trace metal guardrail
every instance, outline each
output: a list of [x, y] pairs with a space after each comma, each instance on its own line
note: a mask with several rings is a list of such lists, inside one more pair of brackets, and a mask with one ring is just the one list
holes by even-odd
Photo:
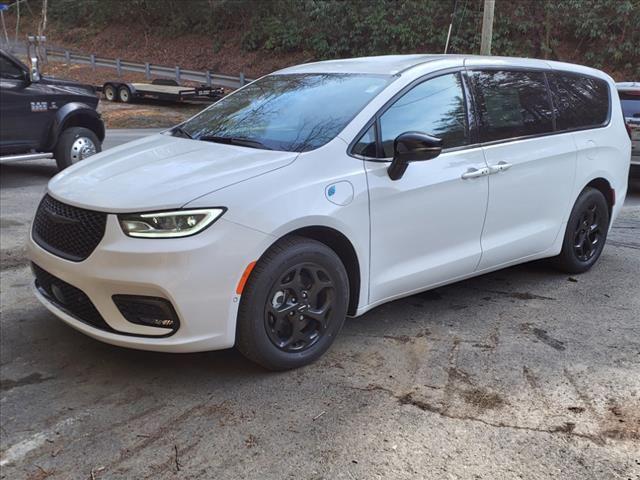
[[[213, 85], [236, 89], [253, 80], [245, 78], [244, 73], [235, 76], [215, 74], [209, 70], [199, 71], [184, 69], [178, 66], [170, 67], [157, 65], [149, 63], [137, 63], [118, 58], [114, 59], [99, 57], [94, 54], [86, 55], [74, 53], [64, 49], [46, 47], [44, 51], [48, 60], [61, 61], [71, 64], [80, 64], [89, 65], [93, 68], [110, 68], [115, 69], [119, 77], [124, 72], [142, 73], [148, 81], [153, 77], [161, 77], [174, 79], [179, 84], [182, 80], [195, 81], [209, 86]], [[16, 51], [24, 50], [24, 45], [9, 45], [9, 50]], [[3, 48], [7, 45], [2, 43]]]

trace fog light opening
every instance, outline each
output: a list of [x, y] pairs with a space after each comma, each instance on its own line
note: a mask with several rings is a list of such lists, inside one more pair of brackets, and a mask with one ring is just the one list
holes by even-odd
[[121, 295], [114, 295], [112, 298], [119, 311], [127, 321], [135, 324], [159, 328], [175, 330], [179, 327], [179, 322], [178, 317], [172, 304], [164, 298], [147, 296]]

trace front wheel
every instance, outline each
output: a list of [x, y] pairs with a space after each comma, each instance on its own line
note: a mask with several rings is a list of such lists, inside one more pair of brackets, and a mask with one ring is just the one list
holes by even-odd
[[70, 127], [65, 130], [58, 139], [55, 149], [54, 154], [59, 170], [63, 170], [68, 167], [92, 155], [101, 151], [101, 142], [93, 131], [82, 127]]
[[587, 187], [579, 196], [573, 208], [567, 224], [562, 249], [560, 255], [553, 259], [555, 266], [566, 273], [582, 273], [587, 271], [595, 264], [602, 252], [606, 240], [609, 224], [609, 209], [604, 195], [597, 189]]
[[289, 237], [281, 240], [268, 250], [255, 266], [243, 291], [238, 316], [236, 347], [249, 359], [270, 370], [283, 370], [301, 367], [314, 361], [327, 351], [342, 327], [348, 308], [349, 284], [345, 267], [334, 251], [322, 243], [310, 239], [298, 237]]

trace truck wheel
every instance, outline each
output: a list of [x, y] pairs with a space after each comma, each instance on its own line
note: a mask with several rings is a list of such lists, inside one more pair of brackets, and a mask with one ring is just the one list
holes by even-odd
[[61, 134], [55, 147], [54, 154], [58, 168], [61, 171], [70, 166], [92, 155], [101, 151], [101, 142], [93, 131], [82, 127], [69, 127]]
[[126, 86], [121, 86], [118, 90], [118, 97], [121, 102], [126, 103], [130, 103], [131, 101], [131, 93], [130, 89]]
[[103, 88], [103, 92], [106, 99], [106, 100], [111, 101], [118, 101], [117, 95], [117, 91], [114, 85], [110, 84], [106, 84]]

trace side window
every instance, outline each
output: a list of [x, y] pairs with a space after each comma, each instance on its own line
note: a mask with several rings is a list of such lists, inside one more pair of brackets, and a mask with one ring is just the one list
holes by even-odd
[[360, 138], [354, 146], [351, 153], [368, 157], [377, 157], [376, 144], [376, 135], [375, 122]]
[[445, 75], [428, 80], [416, 86], [404, 95], [382, 114], [380, 118], [381, 137], [384, 157], [393, 157], [393, 144], [396, 137], [404, 132], [413, 131], [423, 132], [442, 139], [444, 148], [458, 147], [469, 143], [465, 103], [460, 73]]
[[543, 72], [514, 71], [477, 71], [473, 73], [476, 103], [479, 116], [481, 141], [486, 142], [553, 132], [553, 119], [550, 100]]
[[24, 75], [22, 69], [20, 68], [14, 63], [5, 57], [0, 55], [0, 78], [9, 79], [24, 79]]
[[609, 96], [607, 83], [603, 80], [574, 74], [556, 73], [548, 74], [556, 116], [556, 129], [560, 131], [597, 126], [606, 123], [609, 113]]
[[636, 93], [629, 92], [619, 91], [619, 96], [621, 101], [623, 113], [626, 118], [640, 119], [640, 90]]

